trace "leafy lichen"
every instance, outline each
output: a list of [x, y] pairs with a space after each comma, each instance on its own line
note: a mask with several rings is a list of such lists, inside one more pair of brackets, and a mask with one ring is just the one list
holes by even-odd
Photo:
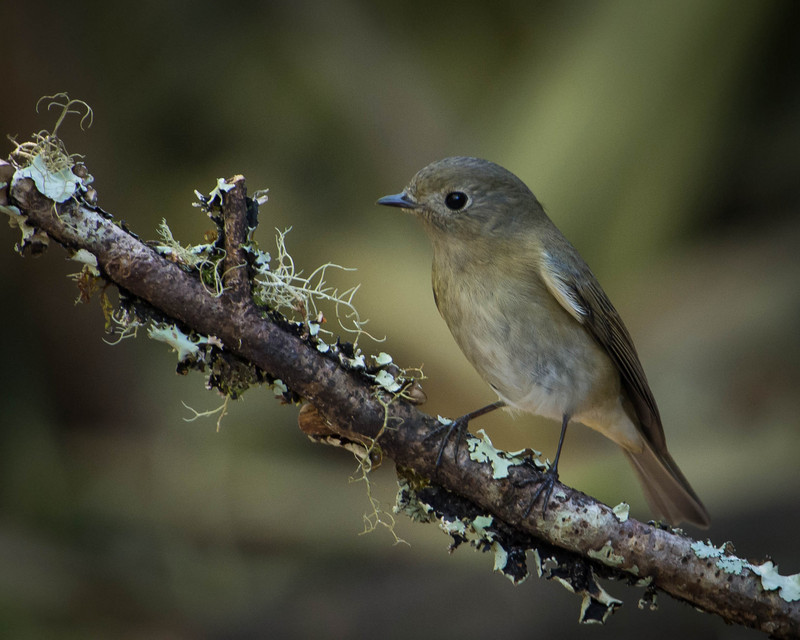
[[800, 600], [800, 573], [786, 576], [779, 574], [777, 565], [770, 561], [757, 565], [728, 553], [726, 543], [719, 548], [708, 542], [695, 541], [691, 546], [697, 557], [703, 559], [716, 559], [715, 567], [729, 574], [740, 575], [747, 569], [759, 576], [762, 588], [766, 591], [772, 591], [777, 590], [780, 597], [788, 602], [794, 602]]
[[589, 557], [600, 561], [609, 566], [621, 566], [626, 558], [615, 553], [610, 540], [598, 550], [589, 549], [587, 553]]
[[777, 570], [779, 568], [770, 561], [768, 561], [763, 564], [750, 567], [753, 572], [760, 576], [763, 589], [769, 591], [778, 590], [780, 597], [788, 602], [794, 602], [800, 600], [800, 573], [786, 576], [780, 575]]
[[[491, 464], [493, 471], [493, 479], [507, 478], [511, 467], [525, 464], [532, 458], [525, 458], [522, 454], [529, 454], [532, 450], [522, 450], [514, 452], [507, 452], [496, 449], [484, 430], [480, 429], [477, 433], [482, 437], [478, 438], [470, 436], [467, 440], [467, 447], [471, 459], [478, 462]], [[533, 451], [534, 463], [541, 463], [543, 469], [544, 464], [538, 460], [539, 452]]]

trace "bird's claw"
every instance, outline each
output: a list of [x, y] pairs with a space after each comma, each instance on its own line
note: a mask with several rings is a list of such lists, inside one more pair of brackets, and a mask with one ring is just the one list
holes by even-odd
[[454, 458], [457, 462], [460, 445], [464, 438], [466, 432], [467, 422], [461, 419], [457, 419], [447, 424], [443, 424], [435, 429], [425, 436], [424, 440], [428, 440], [436, 437], [445, 432], [441, 440], [437, 456], [435, 465], [437, 469], [440, 467], [447, 444], [454, 433], [456, 438], [455, 443]]
[[542, 518], [545, 518], [551, 495], [553, 491], [555, 484], [558, 480], [558, 471], [550, 467], [550, 469], [542, 473], [540, 478], [523, 481], [517, 486], [523, 486], [535, 483], [539, 483], [531, 498], [525, 511], [525, 518], [529, 516], [534, 506], [540, 497], [544, 494], [542, 505]]

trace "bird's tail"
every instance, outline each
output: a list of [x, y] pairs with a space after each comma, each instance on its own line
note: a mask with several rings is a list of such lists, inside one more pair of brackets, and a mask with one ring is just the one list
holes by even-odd
[[688, 522], [702, 528], [708, 528], [710, 521], [707, 511], [674, 461], [667, 451], [657, 453], [646, 441], [640, 453], [625, 451], [638, 475], [651, 510], [657, 515], [673, 525]]

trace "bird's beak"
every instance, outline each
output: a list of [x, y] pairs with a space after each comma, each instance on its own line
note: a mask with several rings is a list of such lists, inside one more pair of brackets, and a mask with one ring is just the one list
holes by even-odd
[[400, 192], [402, 193], [387, 196], [380, 198], [377, 202], [377, 204], [381, 205], [397, 207], [408, 209], [414, 209], [418, 207], [417, 203], [411, 199], [409, 195], [405, 192]]

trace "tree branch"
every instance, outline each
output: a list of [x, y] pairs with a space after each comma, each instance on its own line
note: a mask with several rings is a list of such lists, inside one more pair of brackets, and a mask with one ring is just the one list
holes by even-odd
[[607, 506], [558, 482], [543, 518], [541, 508], [530, 509], [530, 495], [541, 479], [540, 463], [496, 451], [488, 442], [471, 437], [455, 459], [454, 445], [449, 443], [440, 468], [435, 465], [440, 440], [426, 437], [442, 424], [376, 383], [377, 369], [354, 364], [345, 344], [323, 351], [302, 324], [287, 321], [273, 311], [256, 305], [251, 297], [253, 258], [244, 248], [249, 233], [248, 210], [256, 205], [247, 198], [244, 177], [236, 176], [220, 191], [222, 202], [217, 246], [225, 251], [219, 268], [225, 289], [217, 296], [211, 295], [198, 272], [170, 259], [136, 237], [80, 195], [58, 204], [40, 193], [30, 178], [17, 178], [0, 193], [0, 209], [71, 251], [86, 250], [95, 257], [100, 275], [120, 289], [124, 298], [134, 305], [144, 304], [188, 331], [214, 338], [216, 356], [238, 359], [271, 382], [280, 379], [293, 393], [314, 405], [300, 416], [307, 432], [356, 443], [396, 462], [401, 479], [401, 499], [405, 512], [421, 520], [439, 520], [458, 543], [470, 539], [479, 546], [496, 551], [496, 566], [516, 581], [525, 576], [525, 549], [534, 549], [543, 575], [559, 580], [584, 596], [582, 620], [602, 620], [620, 604], [601, 589], [594, 576], [621, 579], [647, 587], [650, 595], [656, 588], [703, 610], [783, 638], [800, 636], [800, 602], [792, 589], [800, 589], [800, 577], [775, 577], [771, 563], [753, 564], [687, 536], [618, 515]]

